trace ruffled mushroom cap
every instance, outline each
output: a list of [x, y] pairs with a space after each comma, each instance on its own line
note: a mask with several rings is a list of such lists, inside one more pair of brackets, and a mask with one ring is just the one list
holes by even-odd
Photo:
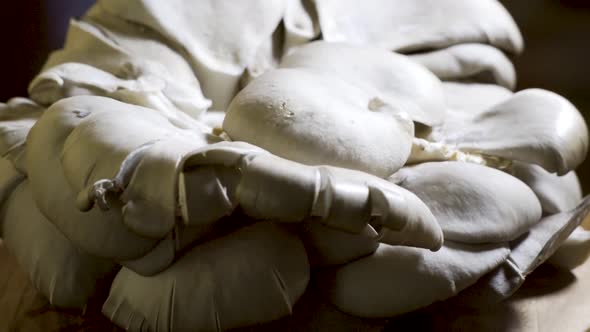
[[304, 247], [296, 235], [292, 234], [275, 224], [269, 222], [255, 224], [226, 236], [195, 247], [165, 271], [152, 277], [144, 277], [124, 268], [114, 280], [110, 294], [103, 307], [103, 313], [118, 325], [134, 331], [147, 328], [151, 330], [178, 330], [221, 331], [277, 319], [290, 314], [293, 306], [305, 290], [309, 279], [309, 267]]
[[20, 266], [29, 273], [29, 277], [35, 287], [48, 299], [50, 304], [62, 308], [84, 308], [96, 291], [97, 284], [115, 269], [115, 262], [93, 256], [81, 250], [66, 238], [53, 224], [39, 212], [32, 199], [30, 184], [25, 180], [14, 191], [5, 204], [3, 215], [4, 222], [1, 228], [5, 245], [15, 256]]

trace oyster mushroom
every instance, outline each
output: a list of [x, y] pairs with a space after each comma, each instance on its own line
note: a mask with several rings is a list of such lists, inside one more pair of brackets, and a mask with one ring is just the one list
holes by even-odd
[[231, 213], [238, 205], [247, 216], [256, 219], [295, 223], [307, 221], [319, 223], [343, 231], [355, 234], [364, 231], [369, 223], [379, 228], [381, 241], [392, 244], [402, 244], [438, 250], [443, 242], [442, 232], [432, 213], [420, 199], [410, 192], [385, 180], [362, 172], [330, 166], [309, 166], [281, 158], [248, 144], [237, 142], [221, 142], [191, 153], [182, 163], [183, 174], [180, 180], [180, 204], [185, 222], [189, 225], [207, 225], [216, 220]]
[[447, 107], [447, 111], [452, 114], [447, 117], [446, 121], [461, 121], [460, 116], [468, 117], [491, 108], [496, 105], [512, 97], [514, 93], [508, 89], [498, 85], [493, 84], [471, 83], [443, 82], [443, 89]]
[[[12, 192], [25, 178], [23, 174], [18, 171], [10, 161], [4, 158], [0, 158], [0, 205], [1, 207], [8, 198]], [[0, 218], [0, 227], [4, 219], [4, 218]], [[2, 233], [0, 230], [0, 236]]]
[[[200, 85], [187, 62], [184, 58], [172, 49], [155, 33], [124, 21], [111, 18], [107, 15], [89, 15], [93, 17], [83, 21], [71, 21], [70, 27], [64, 48], [52, 53], [39, 75], [29, 86], [29, 92], [39, 103], [50, 104], [60, 97], [64, 98], [83, 91], [87, 93], [97, 89], [104, 92], [112, 80], [91, 82], [91, 87], [84, 86], [90, 77], [104, 76], [101, 71], [120, 77], [133, 80], [143, 76], [144, 83], [141, 87], [146, 88], [146, 81], [151, 83], [151, 90], [143, 91], [144, 96], [137, 96], [142, 91], [135, 91], [136, 96], [126, 99], [132, 103], [145, 102], [151, 92], [151, 99], [166, 99], [159, 102], [158, 107], [175, 107], [196, 118], [211, 106], [211, 102], [203, 96]], [[70, 63], [81, 64], [94, 67], [95, 73], [87, 73], [88, 69], [78, 65], [68, 70], [63, 66]], [[64, 83], [60, 75], [65, 72], [70, 74], [65, 78], [70, 86], [66, 89], [59, 89]], [[160, 92], [158, 97], [152, 95]]]
[[499, 2], [494, 0], [471, 1], [453, 0], [424, 0], [408, 2], [403, 0], [373, 0], [360, 2], [353, 0], [320, 0], [316, 2], [323, 39], [327, 41], [349, 42], [354, 44], [374, 46], [395, 51], [410, 52], [445, 47], [461, 43], [472, 42], [486, 43], [513, 53], [521, 52], [523, 45], [522, 37], [515, 23], [509, 14]]
[[529, 164], [517, 162], [513, 162], [507, 171], [527, 184], [536, 194], [541, 204], [544, 213], [551, 214], [568, 211], [576, 207], [578, 203], [582, 200], [582, 190], [576, 173], [573, 171], [561, 176], [548, 172], [538, 165]]
[[[210, 233], [221, 219], [234, 214], [237, 207], [254, 221], [271, 219], [278, 222], [303, 223], [307, 230], [306, 247], [316, 249], [314, 264], [333, 264], [347, 261], [372, 253], [376, 248], [378, 239], [387, 243], [423, 247], [436, 250], [442, 245], [442, 232], [429, 210], [416, 196], [388, 182], [364, 173], [330, 167], [311, 167], [275, 157], [256, 147], [241, 142], [223, 142], [210, 145], [187, 154], [178, 166], [178, 204], [184, 224], [178, 225], [145, 256], [137, 259], [122, 262], [125, 266], [142, 275], [151, 275], [162, 271], [172, 263], [184, 249]], [[142, 207], [147, 215], [137, 219], [138, 233], [149, 216], [158, 215], [147, 207]], [[356, 245], [340, 243], [343, 239], [354, 240]], [[379, 234], [375, 233], [369, 223], [379, 228]], [[121, 196], [122, 201], [130, 198]]]
[[[263, 42], [258, 49], [254, 58], [247, 66], [241, 77], [239, 91], [257, 77], [261, 75], [268, 70], [276, 68], [279, 62], [283, 51], [284, 43], [284, 32], [283, 25], [278, 25], [272, 35]], [[222, 112], [226, 109], [216, 110]]]
[[310, 276], [309, 266], [304, 248], [297, 236], [271, 222], [255, 224], [228, 235], [195, 247], [166, 270], [152, 277], [143, 277], [125, 268], [120, 271], [114, 281], [108, 298], [103, 306], [103, 313], [119, 326], [134, 331], [144, 329], [169, 331], [177, 330], [221, 331], [275, 320], [290, 314], [293, 306], [305, 290]]
[[445, 116], [444, 97], [441, 83], [434, 75], [421, 66], [413, 63], [408, 57], [378, 48], [362, 47], [344, 43], [333, 43], [322, 41], [316, 41], [300, 47], [284, 57], [281, 61], [280, 68], [302, 68], [309, 69], [326, 74], [336, 76], [345, 81], [361, 88], [373, 96], [372, 104], [373, 108], [390, 107], [395, 111], [408, 113], [412, 120], [430, 126], [441, 123]]
[[313, 0], [287, 0], [286, 10], [283, 17], [283, 24], [285, 31], [285, 35], [282, 53], [287, 54], [294, 48], [298, 46], [303, 45], [315, 39], [320, 37], [320, 28], [315, 5]]
[[439, 143], [444, 147], [450, 147], [459, 151], [482, 156], [489, 156], [507, 161], [515, 160], [539, 165], [549, 171], [562, 175], [576, 168], [585, 158], [588, 148], [588, 129], [584, 120], [578, 110], [566, 99], [554, 93], [539, 89], [528, 89], [515, 94], [510, 98], [484, 111], [476, 112], [470, 116], [463, 112], [458, 117], [449, 112], [449, 120], [442, 125], [433, 129], [426, 137], [427, 141]]
[[451, 46], [447, 48], [411, 55], [410, 58], [426, 67], [442, 80], [447, 81], [459, 81], [464, 80], [485, 83], [494, 83], [511, 90], [515, 89], [516, 81], [516, 73], [513, 65], [503, 52], [491, 46], [483, 44], [460, 44]]
[[286, 0], [285, 3], [286, 8], [282, 18], [282, 22], [276, 28], [272, 35], [264, 41], [257, 51], [254, 60], [247, 66], [242, 78], [241, 86], [242, 88], [266, 71], [277, 67], [282, 56], [291, 52], [296, 48], [320, 37], [320, 33], [319, 24], [315, 7], [312, 0]]
[[59, 100], [78, 95], [93, 95], [107, 97], [124, 102], [157, 109], [178, 123], [194, 122], [190, 117], [198, 118], [210, 105], [209, 101], [198, 95], [200, 90], [194, 90], [189, 87], [171, 83], [172, 78], [165, 68], [156, 63], [146, 63], [137, 67], [132, 63], [126, 63], [114, 75], [88, 65], [76, 63], [65, 63], [51, 68], [38, 75], [29, 85], [29, 93], [32, 99], [44, 105], [50, 105]]
[[252, 82], [236, 96], [229, 107], [222, 127], [233, 140], [242, 140], [261, 147], [279, 156], [302, 163], [312, 165], [324, 164], [360, 170], [382, 177], [390, 175], [402, 166], [409, 157], [414, 127], [407, 115], [388, 105], [374, 99], [374, 95], [336, 76], [317, 71], [297, 68], [298, 69], [281, 69], [268, 72]]
[[28, 173], [24, 164], [26, 145], [26, 138], [31, 128], [44, 111], [44, 108], [27, 98], [12, 98], [6, 103], [0, 103], [0, 158], [9, 160], [20, 173], [24, 174]]
[[[442, 232], [429, 210], [416, 196], [384, 180], [359, 172], [331, 167], [310, 167], [276, 157], [256, 147], [241, 142], [223, 142], [209, 145], [186, 154], [177, 166], [164, 159], [170, 151], [177, 151], [168, 146], [168, 152], [151, 148], [136, 166], [132, 156], [124, 161], [118, 174], [112, 179], [103, 179], [90, 186], [87, 194], [82, 193], [82, 207], [89, 208], [95, 203], [110, 205], [109, 201], [119, 199], [123, 205], [123, 223], [136, 233], [146, 236], [163, 238], [145, 256], [120, 263], [142, 275], [151, 275], [162, 271], [174, 261], [183, 250], [210, 233], [220, 219], [232, 215], [237, 206], [249, 217], [259, 220], [271, 219], [280, 222], [304, 222], [319, 223], [351, 234], [349, 238], [358, 238], [358, 248], [341, 253], [338, 259], [349, 259], [370, 253], [376, 245], [376, 238], [366, 239], [365, 232], [368, 222], [379, 227], [379, 239], [385, 243], [409, 245], [438, 250], [442, 243]], [[329, 239], [318, 239], [311, 245], [322, 246], [328, 251], [335, 248], [325, 248], [337, 242]], [[175, 185], [175, 176], [178, 176], [178, 197], [162, 190], [165, 183], [170, 188]], [[170, 218], [176, 205], [180, 209], [175, 213], [182, 216], [183, 224], [173, 223]], [[126, 167], [134, 171], [132, 181], [126, 182]], [[149, 181], [157, 173], [161, 180]], [[164, 158], [159, 164], [157, 157]]]
[[[30, 129], [41, 114], [44, 109], [30, 100], [25, 98], [12, 98], [6, 103], [0, 103], [0, 207], [2, 207], [5, 201], [11, 194], [16, 187], [26, 178], [27, 172], [25, 163], [26, 155], [26, 137]], [[1, 227], [4, 218], [0, 218], [0, 225]]]
[[[221, 330], [274, 320], [287, 315], [307, 287], [310, 265], [321, 268], [320, 282], [334, 304], [345, 312], [366, 317], [391, 317], [473, 289], [500, 297], [510, 293], [522, 283], [523, 278], [559, 246], [587, 211], [587, 200], [576, 210], [541, 218], [541, 212], [569, 210], [580, 197], [573, 170], [587, 153], [588, 133], [576, 109], [557, 95], [536, 89], [513, 94], [514, 70], [503, 52], [516, 53], [522, 49], [521, 35], [499, 1], [422, 0], [411, 2], [395, 0], [351, 0], [213, 1], [100, 0], [81, 21], [73, 21], [65, 48], [55, 53], [29, 89], [32, 99], [50, 108], [42, 115], [11, 119], [0, 118], [0, 204], [28, 173], [29, 179], [18, 187], [2, 208], [6, 240], [29, 272], [41, 271], [38, 286], [57, 303], [78, 306], [88, 297], [93, 279], [113, 264], [123, 264], [102, 311], [120, 326], [132, 330]], [[587, 257], [587, 234], [578, 230], [554, 257], [558, 262], [571, 267]], [[61, 276], [67, 259], [74, 261], [73, 274], [64, 277], [68, 284], [52, 283], [52, 271]], [[31, 237], [26, 227], [47, 231], [36, 246], [23, 246]], [[435, 74], [444, 80], [485, 82], [490, 84], [441, 83]], [[229, 110], [222, 129], [211, 130], [203, 121], [219, 127], [227, 106]], [[27, 211], [21, 206], [32, 201], [38, 208]], [[27, 123], [12, 134], [12, 124]], [[25, 143], [24, 135], [39, 116]], [[204, 113], [211, 105], [209, 97], [217, 113]], [[410, 58], [391, 52], [413, 52]]]
[[327, 291], [333, 304], [339, 309], [349, 314], [364, 317], [391, 317], [424, 307], [435, 302], [449, 298], [476, 282], [481, 277], [504, 262], [510, 251], [506, 244], [468, 245], [446, 241], [442, 249], [436, 253], [421, 249], [386, 245], [382, 243], [374, 254], [347, 264], [326, 275], [323, 284]]
[[[461, 302], [479, 305], [504, 300], [514, 293], [524, 282], [526, 277], [540, 265], [550, 258], [590, 213], [590, 197], [586, 197], [574, 209], [545, 217], [537, 224], [532, 227], [529, 232], [510, 244], [510, 253], [506, 261], [495, 270], [483, 278], [474, 286], [461, 295]], [[568, 257], [562, 263], [566, 264], [579, 259], [588, 253], [587, 249], [583, 247], [578, 253], [574, 250], [570, 251], [573, 255]]]
[[395, 183], [417, 195], [430, 209], [440, 225], [447, 240], [475, 244], [479, 243], [506, 242], [516, 239], [540, 220], [542, 213], [541, 206], [533, 191], [518, 179], [496, 169], [466, 162], [431, 162], [403, 168], [391, 178]]
[[[286, 0], [274, 1], [258, 0], [239, 2], [220, 0], [193, 2], [182, 0], [176, 0], [163, 2], [155, 0], [135, 0], [122, 2], [110, 0], [101, 0], [96, 6], [102, 9], [106, 14], [150, 28], [164, 37], [173, 47], [183, 50], [197, 77], [202, 84], [204, 95], [213, 101], [213, 109], [225, 109], [239, 88], [239, 80], [244, 70], [253, 60], [259, 47], [273, 32], [281, 20], [286, 6]], [[176, 17], [172, 21], [169, 17]]]
[[113, 74], [118, 72], [127, 63], [156, 63], [164, 67], [174, 81], [193, 86], [200, 92], [199, 83], [187, 61], [180, 52], [172, 47], [156, 32], [133, 23], [109, 15], [98, 5], [85, 16], [84, 20], [71, 20], [65, 42], [64, 47], [51, 53], [44, 65], [41, 72], [66, 63], [82, 63]]
[[65, 237], [55, 226], [40, 213], [33, 202], [29, 183], [26, 180], [18, 186], [4, 205], [1, 215], [4, 222], [1, 226], [3, 239], [6, 246], [16, 258], [20, 266], [29, 273], [29, 278], [33, 285], [48, 299], [50, 304], [62, 308], [84, 308], [91, 296], [95, 295], [97, 282], [115, 268], [115, 264], [111, 261], [95, 257], [82, 251]]
[[[184, 151], [196, 148], [213, 138], [204, 133], [198, 134], [175, 127], [158, 111], [122, 103], [108, 98], [89, 96], [79, 96], [60, 101], [48, 109], [34, 126], [27, 139], [27, 165], [33, 196], [38, 207], [75, 245], [94, 255], [121, 260], [133, 259], [145, 255], [174, 224], [175, 214], [176, 172], [162, 172], [167, 169], [175, 170], [175, 166]], [[115, 206], [107, 211], [93, 209], [85, 213], [78, 209], [88, 210], [89, 194], [97, 181], [111, 178], [118, 174], [121, 167], [128, 169], [119, 179], [126, 184], [127, 189], [123, 194], [129, 198], [124, 203], [134, 202], [127, 207], [118, 200], [108, 200]], [[153, 213], [149, 218], [141, 221], [143, 228], [138, 232], [137, 220], [147, 216], [146, 211]], [[145, 153], [131, 154], [139, 149]], [[158, 170], [163, 171], [157, 176], [153, 176]], [[133, 173], [138, 166], [142, 171]], [[147, 158], [130, 158], [134, 155]], [[144, 204], [145, 210], [139, 209]]]
[[[33, 196], [40, 209], [73, 243], [94, 255], [113, 259], [144, 274], [154, 274], [171, 264], [177, 253], [195, 241], [216, 220], [231, 213], [238, 205], [251, 217], [262, 219], [275, 218], [280, 221], [301, 221], [311, 216], [324, 223], [351, 232], [360, 232], [371, 219], [386, 230], [406, 235], [405, 243], [438, 250], [442, 242], [442, 234], [428, 208], [410, 193], [388, 182], [363, 173], [333, 168], [314, 168], [271, 156], [265, 151], [240, 143], [224, 143], [235, 150], [225, 153], [220, 145], [210, 144], [220, 140], [201, 132], [188, 131], [177, 127], [158, 111], [122, 103], [107, 98], [88, 96], [80, 96], [61, 101], [53, 105], [34, 126], [28, 140], [30, 153], [28, 161]], [[199, 223], [204, 216], [199, 209], [202, 205], [191, 205], [185, 215], [178, 209], [186, 204], [177, 188], [183, 188], [185, 198], [207, 189], [205, 196], [223, 202], [223, 197], [214, 196], [205, 182], [221, 180], [235, 200], [212, 219]], [[203, 228], [186, 232], [186, 242], [179, 246], [170, 233], [178, 229], [177, 218], [183, 214], [186, 226]], [[202, 165], [221, 167], [220, 176], [193, 177], [188, 170]], [[296, 193], [301, 205], [293, 205], [292, 194]], [[239, 168], [243, 174], [237, 181], [232, 176]], [[231, 166], [223, 159], [234, 158], [237, 163]], [[195, 182], [181, 180], [180, 172], [184, 173], [183, 178], [194, 178]], [[212, 205], [206, 205], [209, 215], [215, 212]], [[258, 155], [247, 155], [248, 150], [254, 150]], [[302, 217], [294, 220], [293, 210]], [[57, 193], [52, 190], [57, 187], [63, 190]], [[277, 193], [278, 182], [283, 189]], [[397, 243], [389, 237], [384, 237], [392, 243]], [[48, 163], [52, 173], [48, 177]]]
[[360, 232], [355, 234], [343, 231], [317, 223], [309, 222], [304, 225], [303, 230], [300, 236], [305, 246], [312, 267], [327, 265], [336, 265], [348, 263], [362, 257], [367, 256], [375, 252], [379, 245], [380, 234], [369, 224]]

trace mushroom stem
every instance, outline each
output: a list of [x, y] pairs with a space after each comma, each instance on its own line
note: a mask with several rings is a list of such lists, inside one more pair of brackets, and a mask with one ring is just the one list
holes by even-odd
[[455, 146], [437, 142], [433, 142], [420, 138], [414, 138], [412, 145], [412, 149], [407, 164], [415, 164], [434, 161], [459, 161], [472, 163], [495, 168], [500, 170], [504, 170], [510, 167], [513, 161], [500, 157], [488, 155], [484, 153], [469, 152], [463, 151]]
[[107, 197], [108, 194], [115, 194], [120, 195], [129, 183], [134, 172], [143, 157], [146, 150], [155, 144], [159, 140], [153, 140], [142, 145], [130, 153], [122, 162], [118, 172], [113, 179], [102, 179], [93, 183], [85, 188], [77, 195], [76, 204], [79, 210], [84, 212], [88, 211], [96, 204], [104, 211], [108, 211], [110, 208]]

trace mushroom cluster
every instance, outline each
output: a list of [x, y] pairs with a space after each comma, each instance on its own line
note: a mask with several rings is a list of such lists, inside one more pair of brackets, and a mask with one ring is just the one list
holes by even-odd
[[0, 106], [0, 235], [38, 290], [56, 307], [83, 308], [105, 279], [112, 284], [101, 311], [117, 325], [131, 331], [219, 331], [272, 321], [289, 315], [311, 281], [321, 284], [322, 296], [342, 312], [361, 317], [393, 317], [455, 296], [475, 305], [500, 301], [512, 295], [536, 267], [547, 261], [569, 269], [583, 263], [590, 253], [590, 233], [578, 226], [590, 212], [590, 198], [583, 198], [575, 170], [588, 151], [588, 128], [578, 110], [562, 96], [538, 88], [515, 92], [515, 71], [508, 57], [523, 50], [522, 37], [511, 17], [497, 0], [241, 0], [99, 0], [81, 20], [72, 20], [64, 48], [53, 53], [38, 76], [29, 84], [29, 98], [15, 98]]

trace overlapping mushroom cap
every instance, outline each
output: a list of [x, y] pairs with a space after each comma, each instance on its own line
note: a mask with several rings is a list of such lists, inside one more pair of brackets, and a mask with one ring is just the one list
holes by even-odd
[[[363, 317], [390, 317], [455, 296], [476, 304], [510, 297], [530, 272], [555, 252], [554, 263], [573, 268], [590, 254], [588, 235], [577, 227], [589, 212], [574, 171], [588, 153], [588, 129], [577, 109], [561, 96], [537, 88], [514, 93], [515, 71], [505, 53], [518, 53], [522, 48], [522, 38], [510, 16], [497, 1], [285, 0], [210, 1], [100, 0], [81, 21], [72, 21], [65, 48], [54, 53], [29, 87], [30, 99], [14, 99], [0, 106], [0, 233], [38, 289], [57, 307], [83, 307], [100, 279], [117, 272], [102, 311], [118, 325], [130, 329], [219, 331], [274, 320], [290, 314], [311, 278], [317, 278], [328, 300], [344, 312]], [[32, 245], [30, 227], [41, 234]]]

